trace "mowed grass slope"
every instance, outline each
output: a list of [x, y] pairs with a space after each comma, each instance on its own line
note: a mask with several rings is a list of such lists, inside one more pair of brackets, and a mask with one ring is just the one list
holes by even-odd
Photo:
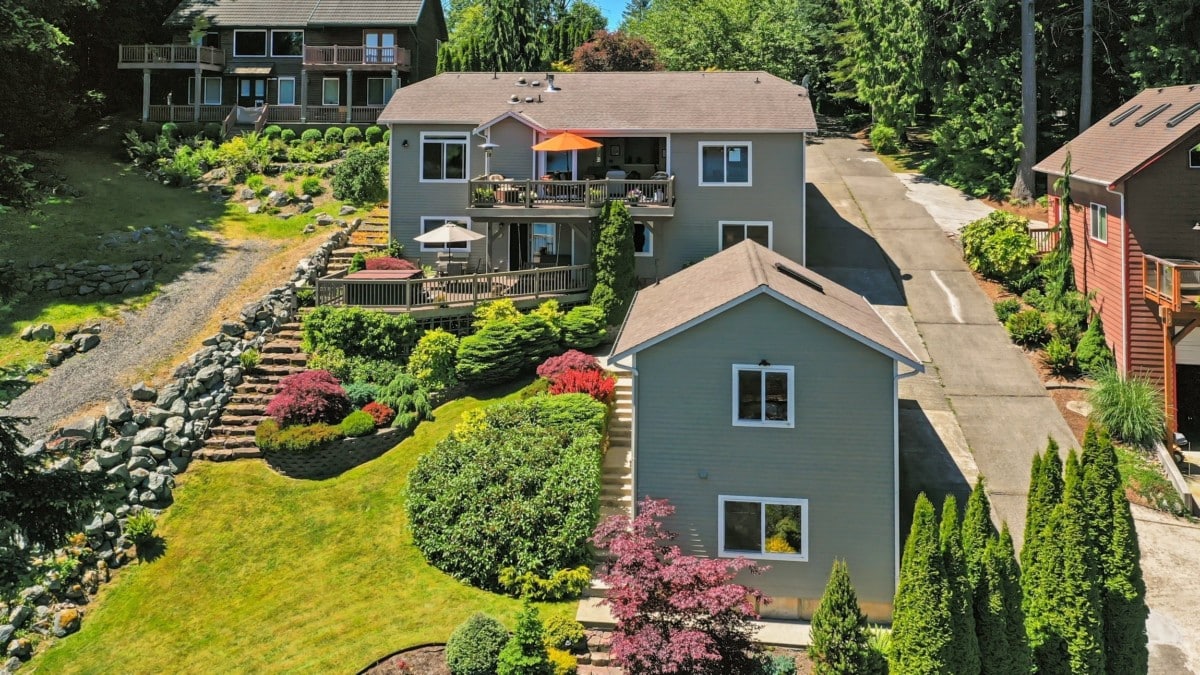
[[[469, 587], [430, 567], [412, 543], [403, 509], [406, 480], [418, 457], [443, 438], [466, 411], [517, 396], [508, 392], [454, 401], [437, 410], [437, 420], [420, 425], [414, 435], [377, 460], [327, 481], [300, 481], [280, 477], [259, 461], [193, 465], [158, 525], [167, 550], [159, 560], [132, 566], [90, 608], [79, 633], [64, 639], [32, 662], [31, 673], [204, 673], [271, 672], [352, 673], [390, 652], [424, 643], [445, 642], [454, 628], [476, 610], [494, 614], [512, 628], [519, 601]], [[575, 602], [540, 604], [543, 621], [555, 615], [574, 616]]]

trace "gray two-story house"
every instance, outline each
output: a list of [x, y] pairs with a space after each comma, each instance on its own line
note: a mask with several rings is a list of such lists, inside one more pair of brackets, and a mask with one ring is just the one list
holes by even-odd
[[142, 120], [223, 122], [236, 107], [266, 112], [260, 121], [283, 124], [373, 124], [396, 89], [435, 74], [438, 42], [448, 37], [441, 2], [420, 0], [183, 0], [163, 23], [175, 32], [171, 45], [120, 45], [118, 67], [143, 72]]
[[819, 602], [834, 559], [844, 559], [850, 567], [861, 606], [872, 620], [889, 621], [900, 561], [898, 427], [898, 378], [923, 368], [920, 361], [864, 298], [753, 241], [745, 241], [638, 292], [614, 345], [609, 362], [631, 374], [633, 411], [630, 458], [633, 497], [668, 499], [676, 509], [666, 527], [680, 534], [678, 543], [686, 554], [716, 557], [744, 556], [771, 568], [762, 575], [743, 579], [775, 599], [761, 613], [780, 618], [809, 618]]
[[[643, 281], [658, 279], [748, 238], [798, 261], [805, 260], [805, 141], [817, 128], [807, 89], [763, 72], [614, 72], [604, 73], [445, 73], [397, 91], [379, 121], [391, 127], [390, 216], [391, 236], [405, 244], [408, 255], [432, 258], [448, 247], [419, 244], [413, 238], [452, 220], [487, 236], [479, 241], [451, 245], [450, 252], [466, 259], [469, 270], [513, 270], [589, 263], [594, 227], [606, 201], [626, 201], [635, 222], [636, 272]], [[566, 132], [582, 136], [583, 146], [554, 152], [533, 148]]]

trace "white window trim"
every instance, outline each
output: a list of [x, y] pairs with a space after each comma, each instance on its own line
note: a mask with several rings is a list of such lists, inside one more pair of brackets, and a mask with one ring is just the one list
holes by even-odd
[[[322, 106], [340, 106], [342, 92], [340, 84], [340, 79], [336, 77], [324, 77], [322, 80], [322, 97], [321, 95]], [[328, 103], [325, 95], [326, 91], [325, 86], [327, 81], [333, 81], [337, 83], [337, 102], [333, 103]]]
[[1188, 158], [1189, 156], [1189, 168], [1194, 169], [1200, 169], [1200, 144], [1189, 149]]
[[[718, 557], [742, 557], [750, 559], [778, 560], [782, 561], [807, 562], [809, 558], [809, 511], [807, 499], [722, 495], [718, 495]], [[762, 505], [760, 528], [764, 550], [758, 553], [734, 550], [728, 552], [725, 547], [725, 514], [724, 508], [726, 502], [753, 502]], [[767, 538], [765, 530], [766, 508], [768, 504], [772, 505], [801, 506], [801, 552], [794, 554], [765, 552], [765, 547]]]
[[[698, 186], [715, 187], [751, 187], [753, 182], [753, 150], [751, 141], [699, 141], [697, 153], [698, 173]], [[705, 182], [704, 175], [703, 150], [707, 147], [720, 147], [726, 149], [731, 146], [742, 146], [746, 147], [747, 178], [746, 182], [731, 182], [727, 180], [719, 182]], [[728, 168], [726, 159], [725, 174], [728, 178]]]
[[[268, 38], [268, 50], [272, 58], [302, 58], [306, 42], [306, 37], [304, 29], [275, 29], [270, 31]], [[295, 33], [297, 32], [301, 33], [300, 54], [296, 55], [283, 55], [274, 53], [274, 42], [273, 38], [275, 33]]]
[[[745, 364], [733, 364], [731, 391], [732, 425], [738, 427], [795, 428], [795, 377], [794, 366], [785, 366]], [[763, 419], [758, 421], [741, 419], [739, 415], [739, 389], [738, 374], [742, 371], [753, 371], [763, 374], [771, 372], [779, 372], [786, 373], [788, 380], [788, 408], [786, 421], [774, 421]], [[765, 377], [762, 377], [762, 385], [765, 389]], [[765, 393], [762, 401], [765, 402]]]
[[[265, 29], [235, 29], [234, 33], [232, 49], [234, 58], [267, 58], [271, 52], [270, 35], [270, 31]], [[264, 36], [264, 52], [261, 54], [242, 54], [237, 51], [238, 43], [237, 35], [240, 33], [262, 33]]]
[[[298, 92], [295, 77], [279, 77], [277, 80], [276, 105], [283, 106], [294, 106], [298, 105]], [[292, 81], [292, 103], [288, 104], [282, 103], [280, 94], [281, 90], [279, 85], [284, 81]]]
[[718, 221], [718, 235], [717, 250], [721, 251], [724, 244], [723, 231], [726, 226], [734, 225], [749, 226], [765, 226], [768, 230], [768, 248], [773, 250], [773, 221], [726, 220], [722, 221]]
[[[425, 225], [426, 221], [438, 221], [442, 224], [448, 221], [453, 221], [465, 225], [468, 230], [473, 230], [473, 223], [471, 218], [464, 216], [422, 216], [420, 220], [418, 235], [425, 233]], [[443, 245], [432, 244], [428, 245], [424, 242], [420, 242], [420, 252], [425, 253], [433, 253], [447, 251], [446, 247]], [[472, 249], [472, 241], [465, 242], [466, 248], [452, 248], [448, 250], [452, 254], [460, 253], [465, 254], [469, 254]]]
[[[221, 83], [222, 77], [202, 77], [201, 92], [202, 98], [201, 105], [223, 105], [223, 84], [219, 84], [217, 88], [218, 97], [215, 103], [210, 102], [204, 97], [207, 92], [205, 81], [215, 81]], [[188, 105], [194, 105], [195, 89], [195, 77], [190, 75], [187, 79], [187, 91], [186, 100]]]
[[[367, 85], [366, 84], [367, 103], [368, 106], [377, 106], [382, 107], [386, 106], [390, 97], [385, 97], [385, 100], [381, 103], [371, 103], [369, 99], [371, 82], [377, 80], [383, 83], [383, 91], [386, 92], [387, 84], [393, 79], [389, 77], [366, 77]], [[393, 96], [396, 90], [393, 89]]]
[[[469, 132], [428, 132], [422, 131], [419, 138], [418, 179], [420, 183], [467, 183], [471, 174], [470, 169], [471, 149]], [[464, 145], [464, 177], [460, 179], [425, 179], [424, 174], [424, 153], [427, 136], [442, 137], [435, 139], [442, 141], [461, 140]], [[443, 165], [443, 176], [446, 170]]]
[[[1107, 243], [1108, 232], [1107, 207], [1102, 204], [1091, 202], [1089, 210], [1088, 235], [1090, 239], [1103, 243]], [[1104, 237], [1096, 236], [1096, 227], [1097, 215], [1102, 212], [1105, 228]]]
[[634, 257], [653, 257], [654, 253], [654, 233], [652, 224], [644, 221], [637, 221], [643, 225], [648, 235], [649, 239], [648, 238], [649, 247], [646, 252], [635, 252]]

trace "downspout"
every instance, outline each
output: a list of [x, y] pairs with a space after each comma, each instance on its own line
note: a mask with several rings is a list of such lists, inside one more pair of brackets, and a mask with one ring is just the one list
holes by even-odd
[[807, 200], [806, 196], [807, 188], [806, 170], [807, 158], [807, 132], [802, 132], [801, 156], [800, 179], [801, 177], [800, 194], [800, 201], [801, 205], [800, 214], [802, 253], [800, 264], [807, 267]]
[[898, 361], [893, 360], [893, 462], [894, 484], [893, 488], [894, 532], [894, 592], [898, 586], [901, 562], [900, 506], [899, 435], [898, 402], [898, 388], [900, 380], [915, 375], [923, 371], [915, 369], [904, 373], [898, 373]]
[[1113, 184], [1105, 187], [1106, 191], [1119, 197], [1121, 216], [1121, 255], [1123, 300], [1122, 301], [1122, 329], [1123, 343], [1122, 347], [1124, 368], [1123, 374], [1128, 374], [1130, 370], [1131, 349], [1129, 313], [1131, 301], [1128, 276], [1129, 240], [1125, 204], [1125, 193], [1112, 190]]

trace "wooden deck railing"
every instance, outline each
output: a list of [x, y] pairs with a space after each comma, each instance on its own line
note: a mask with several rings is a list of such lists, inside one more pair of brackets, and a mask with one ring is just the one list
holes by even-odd
[[[150, 105], [149, 120], [159, 122], [192, 122], [195, 111], [194, 105]], [[233, 110], [232, 106], [201, 105], [199, 111], [199, 122], [221, 122]]]
[[381, 106], [353, 106], [351, 109], [351, 121], [357, 123], [375, 123], [383, 109]]
[[411, 68], [411, 53], [408, 49], [396, 47], [334, 46], [305, 46], [303, 65], [312, 66], [343, 65], [367, 65], [394, 66], [405, 69]]
[[480, 303], [500, 298], [538, 298], [589, 292], [594, 282], [590, 265], [568, 266], [517, 271], [430, 278], [378, 280], [346, 278], [344, 271], [318, 279], [316, 286], [317, 305], [354, 306], [405, 312], [443, 307], [474, 307]]
[[1038, 223], [1030, 222], [1028, 225], [1028, 232], [1034, 241], [1037, 248], [1037, 253], [1041, 254], [1048, 253], [1054, 250], [1058, 247], [1060, 236], [1060, 232], [1058, 228], [1044, 223]]
[[231, 134], [233, 129], [237, 121], [237, 106], [232, 106], [228, 114], [224, 118], [222, 126], [222, 138], [228, 138]]
[[1177, 312], [1182, 310], [1185, 302], [1194, 306], [1200, 299], [1200, 261], [1178, 258], [1162, 258], [1150, 255], [1144, 255], [1142, 265], [1144, 294], [1147, 299]]
[[345, 123], [346, 115], [345, 109], [339, 106], [309, 106], [306, 111], [307, 121], [311, 123]]
[[190, 64], [220, 66], [225, 64], [225, 55], [222, 50], [210, 47], [177, 44], [159, 45], [142, 44], [144, 45], [119, 45], [119, 66], [143, 66], [147, 67]]
[[592, 180], [491, 180], [481, 177], [468, 181], [468, 205], [472, 207], [501, 206], [598, 208], [610, 200], [627, 200], [631, 206], [673, 206], [675, 202], [674, 176], [667, 179], [657, 180], [606, 179]]
[[300, 106], [284, 106], [276, 105], [269, 108], [268, 118], [268, 122], [300, 123]]
[[269, 111], [270, 107], [269, 104], [264, 103], [260, 112], [255, 121], [254, 127], [255, 133], [261, 133], [269, 118]]

